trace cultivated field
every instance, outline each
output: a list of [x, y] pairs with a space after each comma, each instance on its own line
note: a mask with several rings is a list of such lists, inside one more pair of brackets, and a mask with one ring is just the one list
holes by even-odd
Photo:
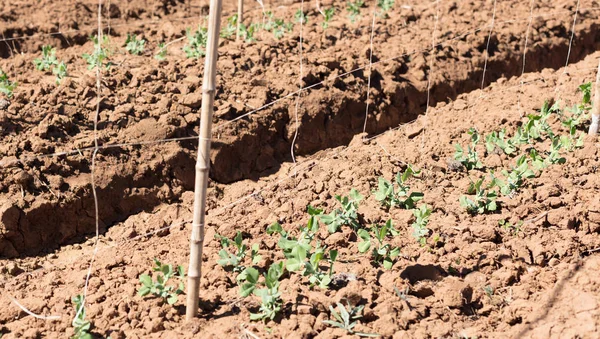
[[[247, 0], [242, 41], [235, 41], [235, 2], [225, 2], [219, 51], [207, 222], [199, 319], [185, 322], [185, 287], [180, 292], [178, 264], [187, 271], [204, 57], [202, 44], [208, 11], [207, 2], [135, 0], [103, 2], [100, 25], [106, 39], [92, 41], [98, 30], [98, 3], [91, 1], [0, 1], [0, 280], [0, 337], [5, 338], [69, 337], [128, 338], [257, 338], [326, 338], [374, 334], [387, 338], [593, 338], [600, 336], [600, 255], [600, 214], [598, 138], [586, 136], [599, 55], [600, 5], [595, 1], [383, 1], [321, 2], [322, 14], [312, 2], [265, 2], [265, 8]], [[76, 313], [72, 297], [86, 294], [85, 313]], [[143, 289], [159, 280], [173, 290]], [[349, 311], [348, 320], [336, 319], [342, 309]], [[167, 266], [153, 272], [156, 259]]]

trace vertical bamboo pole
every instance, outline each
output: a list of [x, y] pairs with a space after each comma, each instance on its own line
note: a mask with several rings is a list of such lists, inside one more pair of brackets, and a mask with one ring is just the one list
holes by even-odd
[[588, 133], [590, 135], [597, 135], [599, 129], [600, 115], [600, 61], [599, 63], [595, 85], [595, 89], [594, 93], [593, 104], [591, 112], [591, 117], [592, 121]]
[[199, 303], [199, 292], [201, 275], [202, 253], [203, 247], [206, 199], [210, 162], [210, 145], [214, 99], [215, 92], [216, 64], [218, 56], [217, 52], [221, 18], [222, 0], [210, 0], [210, 6], [208, 28], [207, 55], [206, 54], [202, 91], [202, 100], [198, 155], [196, 165], [195, 192], [192, 230], [190, 242], [190, 260], [188, 272], [186, 318], [187, 322], [197, 315]]
[[241, 26], [243, 19], [243, 0], [238, 0], [238, 7], [237, 22], [236, 41], [239, 41], [240, 36]]

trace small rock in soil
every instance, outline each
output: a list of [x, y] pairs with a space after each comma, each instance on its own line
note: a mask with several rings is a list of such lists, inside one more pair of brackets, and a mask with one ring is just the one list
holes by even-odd
[[0, 99], [0, 110], [4, 110], [9, 107], [10, 103], [8, 100], [4, 99]]
[[451, 171], [458, 172], [462, 172], [464, 171], [464, 167], [462, 163], [453, 159], [448, 158], [446, 161], [448, 170]]
[[7, 273], [12, 276], [16, 276], [23, 272], [24, 272], [16, 263], [12, 262], [10, 263], [8, 263], [5, 268]]

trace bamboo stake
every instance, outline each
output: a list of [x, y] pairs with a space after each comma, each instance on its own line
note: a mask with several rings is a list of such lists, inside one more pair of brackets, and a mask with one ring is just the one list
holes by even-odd
[[593, 100], [593, 104], [591, 112], [592, 117], [592, 121], [589, 129], [588, 134], [593, 136], [597, 135], [599, 129], [600, 115], [600, 61], [599, 66], [597, 73], [595, 85], [595, 91]]
[[188, 272], [186, 319], [188, 321], [195, 317], [198, 313], [203, 243], [204, 239], [204, 229], [206, 209], [206, 194], [210, 164], [210, 145], [215, 89], [216, 69], [218, 42], [219, 37], [222, 6], [222, 0], [210, 0], [210, 6], [208, 28], [207, 53], [205, 60], [205, 66], [204, 70], [199, 145], [196, 169], [193, 221], [190, 243], [190, 260]]
[[241, 29], [241, 25], [243, 20], [243, 0], [238, 0], [238, 7], [237, 22], [236, 41], [239, 41]]

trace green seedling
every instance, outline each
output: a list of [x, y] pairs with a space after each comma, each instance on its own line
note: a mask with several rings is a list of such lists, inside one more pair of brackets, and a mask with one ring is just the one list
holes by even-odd
[[508, 196], [512, 195], [517, 192], [524, 185], [525, 179], [531, 178], [535, 177], [535, 173], [529, 167], [527, 158], [526, 154], [517, 159], [517, 163], [516, 167], [513, 167], [511, 171], [506, 170], [502, 170], [502, 174], [504, 175], [506, 181], [505, 183], [499, 180], [497, 181], [500, 188], [500, 191], [503, 195]]
[[323, 323], [335, 327], [345, 330], [349, 335], [356, 335], [362, 337], [379, 337], [379, 334], [356, 332], [353, 330], [357, 323], [358, 319], [362, 318], [362, 310], [364, 309], [364, 305], [353, 307], [348, 303], [347, 309], [345, 306], [338, 302], [337, 305], [337, 312], [333, 306], [329, 306], [330, 312], [335, 320], [324, 320]]
[[[259, 283], [259, 271], [252, 267], [248, 267], [242, 272], [243, 280], [240, 291], [241, 297], [246, 297], [253, 294], [261, 298], [261, 305], [258, 313], [251, 313], [250, 320], [261, 320], [265, 321], [268, 319], [273, 320], [281, 310], [282, 305], [281, 294], [279, 291], [279, 280], [284, 272], [284, 266], [283, 262], [271, 264], [264, 276], [264, 282]], [[258, 287], [264, 286], [263, 289]]]
[[146, 40], [142, 39], [138, 39], [135, 35], [130, 35], [128, 32], [127, 37], [127, 38], [125, 42], [126, 46], [126, 50], [131, 54], [135, 55], [139, 55], [143, 53], [145, 49]]
[[335, 13], [335, 7], [330, 7], [330, 8], [323, 10], [323, 16], [324, 18], [322, 24], [323, 29], [327, 29], [329, 25], [329, 23], [333, 17]]
[[190, 29], [186, 30], [187, 43], [184, 45], [183, 50], [187, 58], [194, 58], [198, 59], [205, 56], [206, 51], [206, 47], [208, 36], [208, 32], [206, 28], [200, 27], [192, 34]]
[[513, 142], [516, 144], [531, 144], [534, 142], [543, 140], [546, 135], [551, 138], [555, 136], [547, 120], [552, 114], [560, 114], [560, 103], [557, 102], [550, 106], [548, 101], [545, 101], [543, 106], [540, 111], [540, 114], [535, 115], [531, 114], [527, 116], [527, 120], [523, 125], [518, 128], [517, 132], [513, 138]]
[[418, 208], [413, 209], [413, 214], [415, 218], [415, 222], [411, 225], [413, 229], [413, 236], [423, 247], [426, 243], [426, 238], [429, 233], [427, 227], [432, 211], [427, 205], [423, 204]]
[[220, 33], [220, 37], [226, 39], [228, 39], [232, 37], [236, 34], [237, 30], [237, 24], [238, 18], [237, 14], [234, 14], [234, 15], [227, 18], [225, 27], [222, 28]]
[[582, 105], [590, 105], [591, 103], [591, 98], [592, 84], [593, 83], [589, 82], [581, 85], [578, 88], [579, 91], [582, 92], [583, 97], [582, 98]]
[[266, 31], [272, 32], [276, 39], [281, 39], [286, 32], [292, 32], [294, 24], [290, 22], [291, 23], [285, 23], [283, 19], [277, 19], [273, 17], [273, 13], [268, 10], [265, 14], [268, 20], [263, 27]]
[[293, 29], [293, 23], [286, 23], [281, 19], [276, 19], [274, 22], [272, 31], [275, 38], [277, 39], [281, 39], [284, 35], [286, 32], [290, 33]]
[[348, 1], [347, 4], [347, 8], [346, 8], [349, 13], [349, 18], [352, 23], [354, 23], [361, 15], [360, 9], [364, 6], [364, 0], [356, 0], [354, 1]]
[[501, 129], [503, 130], [497, 132], [495, 131], [490, 134], [486, 136], [485, 146], [488, 153], [491, 153], [497, 148], [501, 150], [506, 154], [510, 156], [515, 154], [519, 147], [515, 144], [515, 140], [511, 139], [506, 139], [506, 133], [505, 129]]
[[504, 230], [512, 235], [516, 235], [522, 231], [522, 229], [523, 221], [519, 221], [515, 224], [514, 225], [508, 221], [503, 219], [498, 221], [500, 227], [501, 226]]
[[[240, 272], [245, 269], [244, 260], [247, 255], [248, 246], [243, 243], [242, 234], [239, 230], [233, 240], [233, 242], [227, 238], [217, 234], [215, 234], [215, 239], [221, 240], [220, 241], [222, 248], [219, 252], [219, 260], [216, 260], [218, 264], [224, 267], [231, 267], [234, 272]], [[251, 252], [251, 258], [252, 264], [256, 264], [263, 258], [258, 254], [259, 244], [253, 244]], [[232, 253], [227, 250], [232, 245], [236, 250]]]
[[455, 150], [454, 159], [458, 161], [468, 170], [479, 169], [483, 168], [483, 163], [479, 159], [478, 154], [475, 150], [471, 145], [467, 146], [467, 152], [458, 144], [454, 144]]
[[414, 208], [416, 202], [422, 200], [424, 194], [420, 192], [410, 192], [410, 188], [406, 183], [411, 177], [420, 175], [421, 171], [413, 169], [411, 165], [408, 165], [404, 172], [397, 172], [395, 179], [396, 189], [392, 183], [382, 177], [378, 177], [378, 189], [374, 192], [376, 200], [380, 202], [385, 208], [401, 207], [402, 208], [410, 209]]
[[13, 97], [13, 92], [16, 87], [17, 87], [17, 83], [10, 80], [9, 80], [8, 76], [4, 71], [0, 69], [0, 92], [9, 98]]
[[[302, 275], [308, 278], [311, 286], [317, 286], [323, 289], [327, 289], [332, 280], [333, 267], [338, 255], [338, 250], [330, 250], [327, 259], [325, 259], [325, 249], [321, 247], [317, 246], [314, 253], [312, 253], [309, 260], [305, 262]], [[324, 272], [319, 268], [319, 263], [324, 260], [327, 260], [328, 266], [328, 270]]]
[[381, 16], [385, 18], [389, 17], [387, 13], [393, 8], [395, 0], [377, 0], [377, 7], [381, 10], [380, 15]]
[[[330, 250], [326, 259], [325, 256], [325, 249], [317, 242], [313, 253], [312, 251], [313, 247], [312, 243], [319, 228], [318, 219], [322, 214], [322, 211], [308, 206], [309, 220], [306, 226], [300, 227], [298, 236], [297, 238], [284, 231], [279, 223], [274, 223], [267, 228], [267, 234], [277, 233], [281, 235], [277, 245], [283, 249], [286, 258], [285, 265], [286, 269], [290, 272], [296, 272], [300, 271], [303, 276], [308, 277], [311, 286], [317, 285], [321, 288], [326, 288], [330, 284], [333, 271], [333, 266], [338, 254], [337, 250]], [[320, 264], [323, 260], [327, 260], [329, 265], [328, 270], [324, 271], [320, 270]]]
[[370, 232], [365, 229], [359, 229], [357, 233], [362, 240], [358, 247], [360, 253], [365, 253], [372, 247], [372, 254], [373, 262], [378, 265], [382, 265], [386, 269], [391, 269], [396, 259], [400, 253], [400, 247], [391, 247], [393, 246], [385, 241], [388, 236], [396, 236], [398, 233], [393, 227], [391, 219], [381, 226], [375, 225], [370, 229], [377, 241], [377, 246], [372, 246], [371, 234]]
[[165, 43], [159, 43], [158, 46], [158, 51], [155, 55], [154, 58], [157, 60], [162, 61], [166, 59], [167, 55], [167, 47]]
[[110, 62], [104, 63], [108, 58], [109, 52], [106, 46], [109, 41], [107, 36], [103, 36], [102, 42], [99, 41], [97, 36], [91, 36], [90, 38], [93, 42], [94, 46], [94, 50], [92, 54], [84, 53], [82, 56], [88, 64], [88, 69], [90, 70], [98, 68], [108, 68], [112, 65]]
[[244, 23], [240, 24], [240, 35], [244, 41], [249, 42], [247, 43], [252, 42], [257, 40], [254, 37], [254, 33], [259, 30], [260, 26], [261, 25], [253, 23], [248, 26], [247, 27]]
[[334, 233], [338, 231], [341, 226], [346, 225], [351, 227], [355, 230], [361, 227], [358, 218], [358, 209], [360, 201], [364, 198], [354, 187], [350, 192], [349, 196], [344, 196], [336, 195], [335, 198], [341, 205], [341, 209], [336, 209], [329, 214], [324, 214], [320, 215], [320, 220], [327, 226], [329, 233]]
[[53, 74], [56, 76], [56, 83], [59, 84], [62, 80], [63, 79], [68, 76], [67, 66], [66, 66], [65, 62], [60, 62], [57, 66], [52, 69]]
[[[176, 271], [172, 264], [162, 264], [158, 259], [154, 259], [155, 266], [151, 269], [155, 272], [158, 272], [155, 282], [149, 274], [141, 274], [139, 280], [142, 285], [138, 290], [138, 295], [143, 296], [150, 294], [160, 297], [167, 301], [168, 304], [172, 305], [176, 303], [179, 294], [183, 293], [184, 287], [183, 280], [185, 276], [183, 266], [178, 265]], [[176, 278], [179, 282], [178, 287], [167, 285], [172, 278]]]
[[[468, 191], [469, 194], [475, 194], [473, 200], [465, 196], [461, 196], [459, 199], [461, 206], [467, 210], [467, 212], [473, 215], [496, 211], [497, 207], [496, 201], [497, 197], [496, 191], [487, 191], [481, 187], [484, 181], [484, 178], [480, 178], [480, 179], [470, 184]], [[494, 182], [493, 180], [492, 184], [493, 186]]]
[[58, 64], [58, 61], [56, 57], [56, 49], [49, 45], [42, 46], [42, 57], [34, 59], [33, 63], [34, 63], [36, 69], [40, 71], [47, 71]]
[[75, 308], [76, 314], [72, 322], [75, 333], [71, 338], [74, 339], [93, 339], [93, 336], [89, 332], [91, 328], [92, 324], [86, 318], [86, 313], [84, 305], [84, 299], [82, 295], [78, 295], [72, 298], [72, 302]]
[[300, 9], [298, 9], [295, 14], [295, 16], [294, 16], [297, 23], [305, 25], [308, 23], [308, 18], [306, 14]]

